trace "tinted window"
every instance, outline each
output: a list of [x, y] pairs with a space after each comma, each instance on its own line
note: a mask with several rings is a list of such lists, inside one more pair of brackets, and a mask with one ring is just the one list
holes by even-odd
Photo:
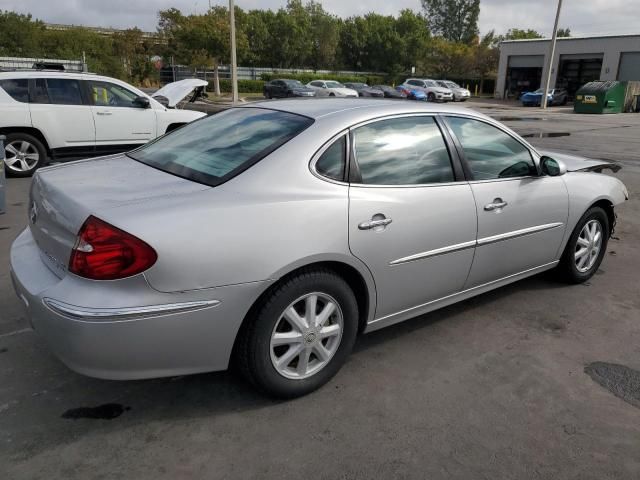
[[323, 83], [321, 82], [315, 81], [310, 83], [312, 84], [310, 85], [317, 87], [323, 87]]
[[93, 104], [99, 106], [126, 107], [134, 107], [134, 101], [138, 96], [138, 95], [118, 85], [107, 82], [103, 82], [91, 81], [90, 84], [92, 100]]
[[47, 104], [51, 102], [50, 101], [47, 90], [46, 79], [38, 78], [40, 79], [35, 79], [35, 83], [31, 98], [31, 103]]
[[320, 174], [329, 178], [340, 181], [344, 180], [344, 175], [346, 163], [346, 137], [343, 136], [332, 144], [321, 156], [316, 163], [316, 171]]
[[432, 117], [407, 117], [376, 122], [356, 129], [354, 133], [355, 151], [362, 178], [362, 182], [366, 184], [393, 185], [404, 185], [449, 182], [454, 180], [449, 154], [440, 130]]
[[68, 79], [46, 79], [47, 89], [50, 102], [54, 104], [73, 105], [79, 105], [83, 104], [80, 89], [80, 84], [78, 80]]
[[422, 83], [416, 80], [409, 80], [408, 83], [410, 85], [417, 86], [421, 86], [422, 84]]
[[19, 102], [28, 103], [29, 99], [28, 83], [28, 79], [12, 79], [8, 80], [4, 80], [0, 81], [0, 87], [15, 100]]
[[447, 120], [463, 147], [465, 157], [476, 180], [482, 180], [537, 175], [536, 169], [529, 150], [522, 144], [509, 135], [497, 128], [484, 122], [471, 119], [455, 117], [449, 117]]
[[143, 147], [127, 154], [132, 158], [164, 171], [208, 185], [215, 186], [234, 176], [263, 158], [312, 124], [313, 120], [306, 117], [289, 113], [258, 108], [234, 108], [188, 125]]

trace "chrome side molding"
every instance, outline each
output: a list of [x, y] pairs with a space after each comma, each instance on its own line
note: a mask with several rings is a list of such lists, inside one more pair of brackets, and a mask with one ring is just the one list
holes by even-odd
[[66, 317], [75, 320], [87, 322], [117, 321], [133, 321], [145, 318], [181, 313], [199, 310], [218, 306], [221, 302], [217, 300], [198, 301], [166, 304], [158, 305], [135, 307], [115, 308], [98, 308], [80, 307], [72, 305], [49, 298], [44, 298], [43, 302], [45, 306], [55, 313]]

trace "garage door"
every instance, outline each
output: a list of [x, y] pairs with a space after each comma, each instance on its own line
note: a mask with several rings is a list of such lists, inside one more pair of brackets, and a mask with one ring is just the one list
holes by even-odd
[[618, 75], [618, 80], [623, 81], [640, 81], [640, 52], [623, 52], [621, 54]]

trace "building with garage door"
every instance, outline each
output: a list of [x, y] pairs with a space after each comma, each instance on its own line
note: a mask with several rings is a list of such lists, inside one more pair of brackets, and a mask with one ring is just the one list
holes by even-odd
[[[633, 80], [640, 81], [640, 34], [638, 35], [617, 35], [590, 37], [577, 37], [559, 38], [551, 68], [551, 88], [566, 88], [571, 97], [581, 85], [594, 80], [619, 80], [624, 81]], [[497, 98], [518, 98], [522, 92], [535, 90], [541, 87], [546, 74], [546, 67], [550, 46], [550, 39], [521, 40], [503, 41], [500, 45], [500, 58], [495, 93]]]

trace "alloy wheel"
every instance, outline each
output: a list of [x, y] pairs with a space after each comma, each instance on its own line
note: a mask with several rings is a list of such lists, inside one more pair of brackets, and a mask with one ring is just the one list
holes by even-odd
[[603, 234], [602, 226], [599, 221], [594, 219], [586, 223], [583, 227], [578, 237], [574, 256], [576, 268], [580, 273], [584, 273], [590, 270], [595, 264], [599, 256], [602, 246]]
[[343, 314], [337, 301], [329, 295], [317, 291], [300, 297], [290, 304], [284, 311], [276, 323], [271, 335], [270, 346], [270, 353], [272, 364], [276, 371], [285, 378], [297, 380], [304, 379], [312, 376], [324, 368], [331, 360], [340, 346], [344, 325]]
[[38, 164], [40, 157], [36, 146], [29, 142], [24, 140], [16, 140], [9, 143], [5, 147], [5, 165], [11, 170], [18, 172], [27, 172], [33, 169]]

